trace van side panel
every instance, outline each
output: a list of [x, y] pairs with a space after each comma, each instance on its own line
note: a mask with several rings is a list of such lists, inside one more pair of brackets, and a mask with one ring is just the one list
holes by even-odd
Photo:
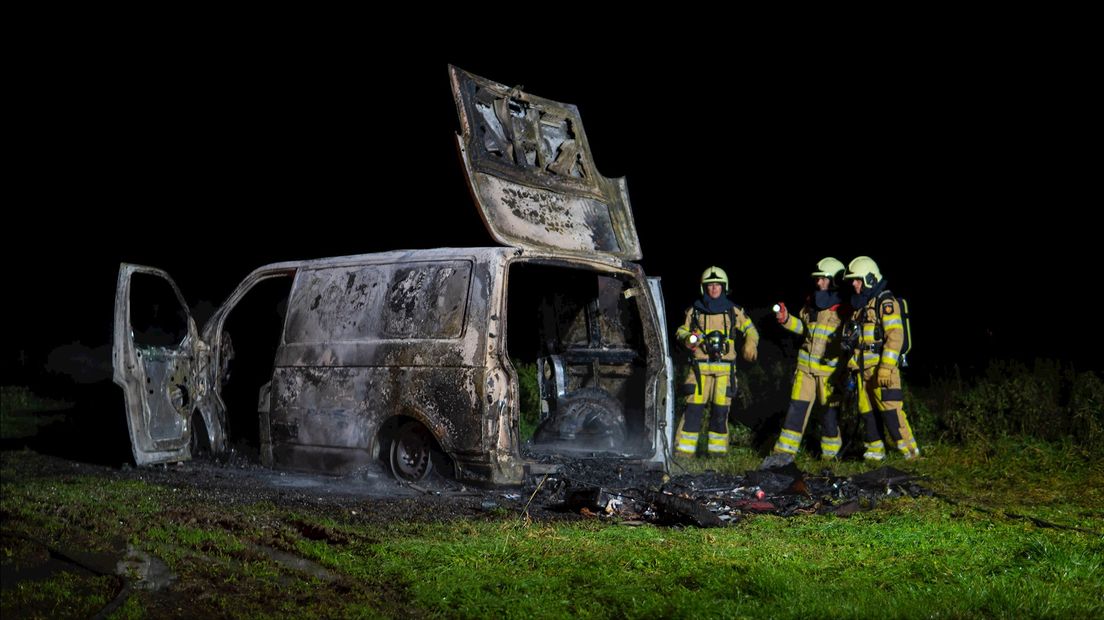
[[289, 345], [418, 340], [458, 340], [463, 335], [472, 279], [473, 261], [460, 259], [392, 264], [352, 265], [300, 270], [289, 301], [289, 311], [284, 334], [284, 343]]
[[461, 478], [492, 481], [497, 438], [488, 434], [487, 413], [499, 390], [487, 386], [487, 360], [500, 336], [495, 312], [497, 275], [503, 262], [504, 249], [419, 251], [385, 261], [356, 264], [327, 264], [301, 269], [291, 291], [282, 344], [277, 353], [271, 392], [270, 424], [274, 461], [284, 467], [340, 473], [368, 464], [380, 455], [380, 431], [383, 424], [396, 415], [420, 421], [454, 460]]
[[469, 452], [484, 445], [482, 431], [481, 384], [482, 370], [473, 368], [411, 367], [300, 367], [277, 368], [272, 383], [272, 402], [271, 431], [275, 461], [291, 468], [345, 473], [371, 462], [377, 453], [377, 433], [382, 423], [393, 415], [403, 415], [418, 420], [432, 432], [446, 452], [459, 451]]

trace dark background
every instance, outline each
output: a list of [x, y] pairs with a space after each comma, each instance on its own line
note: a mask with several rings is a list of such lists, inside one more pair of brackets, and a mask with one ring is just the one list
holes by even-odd
[[[787, 55], [780, 46], [743, 54], [661, 49], [642, 41], [594, 60], [582, 51], [542, 55], [498, 43], [496, 52], [416, 54], [402, 47], [288, 38], [279, 44], [217, 45], [201, 38], [159, 46], [154, 35], [143, 46], [103, 40], [36, 51], [34, 63], [19, 63], [9, 91], [11, 143], [4, 256], [10, 287], [4, 305], [3, 382], [63, 390], [73, 377], [93, 379], [110, 337], [115, 278], [121, 260], [169, 270], [193, 305], [216, 306], [250, 270], [265, 263], [395, 249], [492, 245], [470, 199], [454, 142], [458, 125], [447, 74], [447, 63], [543, 97], [578, 104], [599, 172], [627, 178], [647, 274], [663, 277], [672, 331], [698, 290], [699, 273], [711, 263], [729, 270], [734, 301], [760, 313], [777, 299], [799, 307], [817, 259], [869, 255], [877, 261], [892, 290], [911, 299], [916, 376], [958, 365], [975, 369], [991, 357], [1056, 357], [1099, 370], [1100, 330], [1094, 322], [1098, 228], [1089, 224], [1099, 207], [1099, 102], [1074, 48], [917, 46], [903, 53], [853, 49]], [[759, 327], [770, 339], [782, 337], [767, 321]]]

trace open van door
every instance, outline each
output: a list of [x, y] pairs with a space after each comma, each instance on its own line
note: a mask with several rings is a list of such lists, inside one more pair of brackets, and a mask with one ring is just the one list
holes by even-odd
[[[124, 391], [128, 424], [136, 465], [142, 465], [189, 460], [191, 449], [193, 415], [201, 410], [212, 380], [207, 375], [210, 359], [209, 350], [200, 339], [186, 303], [177, 286], [164, 271], [145, 266], [123, 263], [120, 268], [116, 291], [113, 344], [113, 379]], [[203, 416], [208, 431], [207, 440], [215, 451], [221, 450], [225, 435], [218, 416]]]
[[642, 257], [624, 178], [608, 179], [597, 173], [576, 106], [537, 97], [450, 66], [450, 77], [460, 119], [462, 133], [457, 138], [473, 196], [492, 238], [505, 245], [527, 249], [550, 250], [592, 257], [596, 254], [633, 261]]

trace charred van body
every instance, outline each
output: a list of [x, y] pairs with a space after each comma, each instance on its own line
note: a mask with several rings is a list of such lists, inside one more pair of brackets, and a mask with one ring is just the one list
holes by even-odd
[[[499, 247], [399, 251], [265, 265], [249, 274], [200, 330], [187, 313], [187, 304], [168, 274], [150, 267], [123, 264], [117, 287], [113, 361], [116, 382], [124, 389], [134, 455], [138, 465], [186, 460], [200, 444], [216, 452], [227, 449], [227, 417], [257, 415], [260, 460], [270, 466], [341, 474], [382, 461], [397, 478], [419, 480], [444, 462], [444, 474], [480, 484], [518, 484], [528, 474], [554, 469], [563, 459], [601, 456], [660, 470], [667, 466], [672, 412], [671, 369], [659, 282], [646, 277], [635, 261], [641, 258], [624, 180], [603, 178], [594, 168], [576, 108], [523, 93], [449, 67], [461, 125], [458, 143], [478, 210]], [[224, 328], [228, 316], [259, 283], [276, 279], [287, 281], [286, 308], [270, 377], [261, 387], [256, 412], [228, 411], [222, 393], [232, 349]], [[135, 290], [150, 286], [167, 289], [185, 318], [174, 335], [139, 322]], [[519, 368], [535, 368], [540, 403], [535, 434], [523, 438]]]

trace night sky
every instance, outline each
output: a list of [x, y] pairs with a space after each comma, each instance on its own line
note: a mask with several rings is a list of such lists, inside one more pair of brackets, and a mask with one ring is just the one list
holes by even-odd
[[812, 282], [808, 275], [819, 258], [869, 255], [878, 262], [893, 291], [910, 298], [915, 339], [913, 361], [923, 367], [998, 355], [1061, 357], [1097, 369], [1101, 339], [1090, 301], [1099, 285], [1088, 271], [1100, 236], [1085, 220], [1099, 205], [1099, 159], [1086, 156], [1100, 109], [1089, 100], [1089, 82], [1072, 66], [1030, 54], [973, 50], [966, 54], [915, 52], [890, 57], [857, 54], [742, 58], [627, 50], [613, 62], [561, 56], [544, 60], [447, 54], [425, 61], [403, 60], [402, 51], [322, 44], [278, 53], [251, 47], [142, 53], [132, 47], [67, 50], [20, 76], [18, 128], [3, 256], [17, 288], [5, 295], [9, 332], [3, 339], [4, 383], [34, 382], [52, 350], [76, 341], [89, 348], [108, 344], [116, 273], [121, 260], [169, 270], [190, 301], [219, 303], [250, 270], [265, 263], [396, 249], [493, 245], [470, 199], [454, 142], [458, 124], [447, 75], [448, 63], [537, 95], [578, 105], [599, 172], [627, 180], [648, 274], [663, 277], [671, 326], [698, 293], [698, 276], [711, 263], [729, 270], [733, 300], [754, 310], [780, 299], [797, 308]]

